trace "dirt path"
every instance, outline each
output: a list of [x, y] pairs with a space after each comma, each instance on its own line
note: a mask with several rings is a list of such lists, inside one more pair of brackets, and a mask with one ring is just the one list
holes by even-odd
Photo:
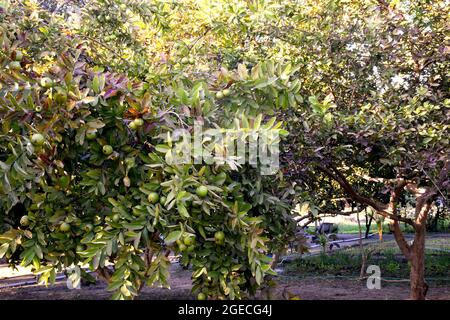
[[[43, 285], [34, 285], [20, 286], [0, 289], [0, 300], [22, 300], [20, 299], [33, 300], [45, 299], [52, 300], [77, 300], [81, 299], [92, 300], [103, 300], [110, 299], [111, 293], [106, 290], [106, 283], [99, 281], [93, 285], [82, 285], [80, 289], [68, 289], [65, 280], [61, 280], [47, 287]], [[191, 272], [183, 269], [180, 265], [173, 263], [170, 272], [171, 276], [170, 283], [172, 289], [160, 288], [151, 288], [145, 287], [139, 299], [158, 299], [162, 300], [169, 299], [192, 299], [195, 297], [190, 293], [191, 287]], [[0, 287], [14, 283], [34, 280], [32, 276], [27, 275], [6, 279], [0, 281]]]
[[[289, 281], [284, 279], [280, 281], [280, 286], [277, 292], [278, 296], [282, 295], [283, 289], [305, 300], [403, 300], [408, 299], [410, 290], [409, 283], [382, 283], [381, 289], [375, 289], [369, 290], [366, 285], [365, 281], [352, 280], [335, 278], [331, 279], [304, 278], [302, 279]], [[436, 285], [430, 284], [430, 288], [427, 295], [427, 299], [434, 300], [450, 300], [450, 286]]]

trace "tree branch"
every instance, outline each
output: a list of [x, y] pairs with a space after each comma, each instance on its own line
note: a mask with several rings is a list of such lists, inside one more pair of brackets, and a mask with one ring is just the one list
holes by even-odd
[[397, 178], [391, 179], [374, 177], [367, 176], [369, 175], [355, 173], [355, 175], [367, 181], [372, 182], [382, 183], [386, 184], [395, 183], [401, 182], [399, 181], [403, 179], [401, 178]]
[[96, 272], [100, 278], [101, 278], [107, 282], [109, 284], [111, 279], [112, 273], [107, 267], [100, 267], [98, 268], [97, 268]]
[[[321, 171], [334, 180], [339, 183], [339, 184], [350, 197], [353, 200], [361, 204], [370, 206], [376, 210], [380, 214], [392, 220], [397, 221], [401, 221], [414, 226], [414, 222], [410, 219], [402, 217], [396, 214], [390, 210], [389, 206], [378, 201], [361, 195], [354, 189], [343, 175], [336, 167], [330, 166], [332, 170], [322, 166], [318, 166], [319, 170]], [[401, 188], [405, 187], [402, 182]], [[398, 194], [395, 198], [395, 201], [398, 197]], [[399, 191], [397, 189], [397, 194]]]
[[396, 206], [398, 199], [400, 196], [402, 192], [408, 184], [408, 183], [406, 180], [402, 179], [398, 179], [397, 184], [391, 193], [388, 207], [389, 209], [392, 213], [396, 213]]
[[411, 252], [411, 247], [407, 242], [400, 228], [399, 222], [394, 220], [390, 225], [391, 226], [391, 230], [400, 249], [407, 259], [410, 260]]

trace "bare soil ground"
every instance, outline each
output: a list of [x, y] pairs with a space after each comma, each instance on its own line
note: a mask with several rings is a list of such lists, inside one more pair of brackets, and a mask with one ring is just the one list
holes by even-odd
[[[368, 289], [365, 281], [335, 278], [331, 279], [318, 279], [312, 277], [289, 281], [280, 281], [280, 285], [278, 291], [279, 296], [284, 289], [304, 300], [404, 300], [409, 299], [410, 286], [408, 282], [396, 283], [382, 283], [381, 289]], [[435, 285], [431, 284], [427, 295], [427, 299], [432, 300], [450, 300], [450, 286], [446, 285]]]
[[[365, 281], [335, 278], [329, 279], [320, 279], [312, 277], [294, 278], [280, 277], [272, 299], [285, 299], [286, 295], [290, 294], [298, 296], [301, 300], [376, 300], [409, 299], [409, 283], [382, 283], [381, 289], [368, 290]], [[6, 288], [0, 289], [0, 299], [27, 300], [37, 300], [41, 299], [52, 300], [78, 300], [82, 299], [89, 300], [101, 300], [110, 298], [111, 293], [105, 290], [106, 285], [99, 280], [96, 285], [83, 286], [78, 290], [71, 290], [67, 288], [65, 281], [61, 280], [54, 285], [47, 287], [39, 285]], [[190, 271], [184, 270], [177, 264], [173, 264], [171, 272], [171, 289], [159, 288], [144, 288], [139, 300], [194, 299], [190, 291], [191, 289]], [[426, 298], [433, 300], [450, 300], [450, 286], [430, 284], [430, 289]], [[1, 285], [21, 281], [33, 280], [28, 275], [1, 281]], [[254, 298], [264, 298], [260, 293]]]
[[[409, 282], [382, 282], [381, 289], [367, 290], [366, 282], [357, 280], [340, 278], [330, 278], [311, 276], [300, 277], [301, 275], [294, 273], [284, 274], [282, 268], [278, 279], [278, 285], [272, 294], [272, 299], [284, 299], [289, 295], [294, 295], [304, 300], [341, 300], [345, 299], [360, 300], [409, 299]], [[41, 299], [50, 300], [78, 300], [82, 299], [91, 300], [110, 299], [111, 292], [106, 291], [106, 284], [100, 281], [93, 285], [84, 285], [78, 290], [72, 290], [67, 288], [65, 280], [59, 280], [56, 284], [48, 286], [33, 284], [35, 278], [27, 268], [21, 268], [13, 273], [6, 265], [0, 265], [0, 300], [20, 300], [24, 299], [37, 300]], [[170, 281], [171, 289], [159, 288], [145, 288], [138, 298], [144, 300], [161, 300], [194, 299], [194, 295], [191, 292], [191, 271], [181, 268], [179, 264], [173, 263], [170, 271], [171, 277]], [[427, 297], [431, 300], [450, 300], [450, 285], [448, 281], [444, 284], [440, 284], [431, 282]], [[450, 238], [448, 234], [434, 235], [430, 238], [438, 237], [447, 248]], [[378, 242], [378, 236], [363, 241], [364, 245]], [[342, 243], [342, 247], [351, 247], [357, 245], [358, 241]], [[430, 246], [439, 247], [440, 243], [430, 239]], [[265, 298], [264, 294], [258, 293], [255, 298]], [[384, 241], [390, 240], [391, 235], [386, 235]], [[344, 235], [350, 239], [356, 235]], [[312, 252], [321, 250], [319, 248], [315, 248]], [[19, 287], [14, 284], [22, 283]]]
[[[58, 281], [53, 285], [46, 286], [42, 285], [31, 285], [16, 287], [5, 288], [1, 289], [5, 285], [33, 280], [33, 277], [27, 276], [21, 276], [7, 279], [0, 280], [0, 299], [11, 300], [37, 300], [41, 299], [50, 300], [103, 300], [110, 299], [112, 293], [106, 290], [106, 284], [100, 280], [95, 284], [87, 285], [81, 285], [81, 289], [68, 289], [65, 279]], [[194, 296], [190, 293], [191, 287], [191, 272], [182, 268], [177, 264], [173, 263], [171, 269], [171, 277], [170, 281], [171, 289], [161, 288], [144, 288], [139, 298], [144, 300], [148, 299], [163, 300], [169, 299], [173, 300], [180, 299], [194, 299]]]

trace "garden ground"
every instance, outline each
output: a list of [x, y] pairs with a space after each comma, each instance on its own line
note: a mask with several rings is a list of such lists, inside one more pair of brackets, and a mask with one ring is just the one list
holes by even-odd
[[[332, 278], [326, 279], [311, 276], [303, 278], [280, 277], [273, 299], [284, 299], [287, 294], [295, 295], [304, 300], [328, 300], [353, 299], [357, 300], [408, 299], [409, 295], [409, 283], [382, 283], [381, 289], [367, 290], [366, 282], [353, 279]], [[69, 299], [110, 299], [110, 293], [105, 290], [105, 284], [99, 281], [96, 285], [84, 286], [79, 290], [68, 290], [65, 281], [60, 280], [53, 286], [46, 287], [39, 285], [0, 289], [0, 299], [48, 299], [52, 300]], [[195, 299], [191, 293], [190, 272], [174, 264], [171, 280], [172, 290], [157, 288], [145, 288], [142, 294], [138, 299]], [[435, 300], [450, 300], [450, 285], [431, 283], [427, 298]]]
[[[358, 280], [357, 261], [351, 260], [356, 258], [359, 248], [355, 247], [356, 242], [343, 243], [342, 250], [327, 254], [325, 263], [317, 263], [321, 258], [317, 255], [313, 255], [299, 259], [290, 259], [290, 263], [284, 265], [277, 279], [277, 284], [272, 293], [272, 299], [282, 299], [294, 297], [306, 300], [330, 300], [350, 299], [358, 300], [409, 299], [409, 283], [405, 274], [405, 267], [407, 263], [397, 257], [395, 246], [391, 235], [385, 235], [383, 242], [379, 243], [376, 237], [363, 241], [366, 249], [379, 248], [374, 256], [378, 259], [387, 260], [382, 267], [392, 265], [396, 263], [399, 267], [389, 271], [387, 277], [382, 281], [381, 289], [367, 289], [366, 280]], [[111, 293], [105, 290], [106, 285], [100, 281], [93, 285], [84, 285], [78, 290], [71, 290], [67, 288], [65, 280], [61, 279], [54, 285], [47, 287], [40, 285], [32, 284], [34, 277], [25, 268], [13, 273], [4, 265], [0, 265], [0, 299], [110, 299]], [[447, 266], [450, 262], [450, 254], [446, 253], [450, 245], [450, 234], [430, 234], [427, 243], [432, 250], [440, 249], [442, 254], [430, 253], [428, 260], [435, 259], [437, 266], [444, 267], [443, 271], [439, 269], [434, 269], [427, 279], [430, 286], [427, 298], [434, 300], [450, 300], [450, 275]], [[195, 299], [191, 292], [191, 272], [182, 268], [178, 263], [174, 262], [171, 267], [171, 290], [163, 288], [145, 288], [138, 299]], [[267, 298], [260, 291], [255, 298]], [[392, 281], [388, 276], [396, 276], [402, 277]], [[332, 268], [326, 269], [326, 265], [333, 263]], [[347, 264], [345, 268], [341, 268], [343, 264]]]

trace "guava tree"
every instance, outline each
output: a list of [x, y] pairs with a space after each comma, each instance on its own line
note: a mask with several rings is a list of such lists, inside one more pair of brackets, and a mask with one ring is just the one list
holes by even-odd
[[[296, 184], [298, 198], [308, 202], [314, 215], [342, 212], [341, 203], [331, 200], [341, 198], [362, 208], [370, 207], [389, 221], [397, 243], [411, 265], [411, 299], [425, 299], [427, 288], [424, 277], [424, 256], [426, 221], [433, 202], [439, 198], [448, 204], [450, 153], [449, 139], [450, 105], [448, 86], [449, 51], [445, 43], [448, 36], [443, 2], [387, 3], [383, 1], [364, 1], [335, 5], [330, 1], [323, 1], [320, 12], [325, 17], [323, 21], [309, 20], [307, 32], [316, 31], [316, 35], [307, 37], [314, 48], [307, 56], [316, 62], [302, 66], [298, 72], [302, 80], [301, 94], [309, 98], [300, 107], [292, 108], [285, 118], [290, 120], [289, 131], [298, 133], [285, 144], [284, 160], [291, 165], [287, 173]], [[413, 243], [407, 242], [400, 228], [400, 221], [412, 226], [415, 233]], [[415, 207], [413, 215], [403, 209], [407, 203]], [[307, 17], [299, 7], [299, 16]], [[329, 33], [320, 30], [335, 30]]]
[[[176, 129], [192, 131], [195, 120], [203, 123], [205, 127], [250, 131], [260, 129], [284, 132], [274, 118], [267, 120], [262, 115], [274, 108], [273, 94], [290, 88], [276, 86], [267, 81], [269, 71], [259, 65], [251, 74], [243, 65], [235, 72], [222, 70], [221, 75], [202, 80], [193, 80], [179, 73], [154, 74], [149, 81], [136, 80], [96, 65], [96, 61], [89, 56], [90, 49], [83, 38], [73, 33], [61, 19], [27, 3], [18, 2], [4, 10], [1, 17], [1, 31], [0, 116], [2, 120], [0, 139], [0, 255], [12, 265], [30, 266], [43, 283], [53, 282], [57, 272], [70, 268], [75, 272], [70, 276], [74, 284], [87, 275], [84, 267], [88, 267], [107, 281], [115, 299], [134, 298], [146, 284], [168, 286], [171, 253], [180, 254], [182, 264], [192, 266], [193, 290], [199, 298], [238, 299], [254, 293], [267, 274], [273, 274], [267, 252], [282, 243], [292, 225], [287, 205], [283, 201], [282, 176], [263, 176], [258, 167], [246, 165], [238, 166], [232, 161], [217, 163], [174, 163], [173, 159], [182, 143], [173, 137]], [[226, 150], [226, 145], [202, 141], [204, 148]], [[290, 69], [280, 65], [278, 69], [289, 74]], [[232, 87], [224, 89], [232, 81]]]
[[[3, 131], [0, 142], [2, 222], [5, 230], [0, 251], [12, 262], [21, 261], [42, 271], [44, 280], [73, 263], [88, 263], [111, 282], [117, 298], [136, 295], [145, 279], [150, 283], [167, 278], [168, 263], [166, 255], [171, 250], [182, 252], [182, 262], [193, 265], [195, 288], [200, 297], [239, 297], [243, 291], [253, 292], [269, 267], [264, 252], [283, 246], [294, 230], [288, 205], [294, 192], [300, 202], [308, 201], [314, 213], [340, 213], [339, 205], [331, 199], [340, 197], [361, 207], [370, 206], [391, 220], [398, 243], [412, 264], [412, 297], [423, 298], [426, 290], [423, 280], [423, 223], [430, 203], [437, 197], [447, 200], [448, 177], [448, 31], [445, 1], [388, 2], [383, 0], [336, 1], [332, 0], [295, 2], [263, 1], [186, 1], [178, 2], [126, 0], [95, 0], [58, 14], [50, 14], [31, 1], [13, 1], [2, 9], [1, 109]], [[267, 177], [251, 165], [192, 163], [182, 165], [171, 163], [172, 149], [182, 153], [182, 143], [173, 137], [177, 128], [193, 133], [196, 121], [208, 128], [224, 128], [245, 132], [245, 143], [253, 130], [280, 129], [280, 124], [266, 115], [286, 120], [291, 134], [282, 151], [282, 171]], [[399, 220], [413, 225], [417, 232], [415, 244], [406, 244], [398, 227]], [[417, 205], [417, 218], [395, 208], [399, 201]], [[205, 140], [203, 146], [226, 154], [228, 146]], [[115, 266], [112, 276], [106, 267], [107, 261]]]

